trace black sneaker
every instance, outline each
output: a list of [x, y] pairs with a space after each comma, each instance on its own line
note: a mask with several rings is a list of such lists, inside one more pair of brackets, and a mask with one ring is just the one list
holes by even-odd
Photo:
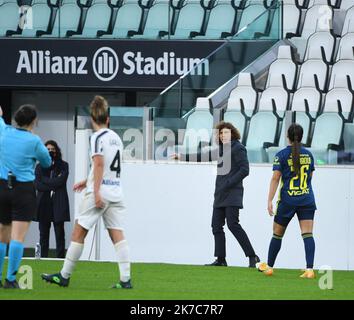
[[118, 283], [112, 286], [111, 288], [116, 289], [132, 289], [133, 287], [131, 283], [131, 280], [129, 280], [125, 282], [121, 281]]
[[250, 256], [249, 259], [249, 268], [256, 268], [256, 264], [260, 262], [260, 258], [256, 255], [254, 256]]
[[70, 279], [67, 279], [63, 278], [61, 274], [59, 273], [55, 274], [41, 274], [41, 278], [47, 282], [51, 283], [56, 284], [62, 287], [68, 287]]
[[227, 266], [227, 264], [226, 260], [224, 260], [216, 259], [215, 261], [210, 264], [205, 264], [205, 266]]
[[12, 281], [10, 281], [7, 279], [6, 278], [3, 286], [4, 289], [20, 289], [18, 282], [16, 280]]

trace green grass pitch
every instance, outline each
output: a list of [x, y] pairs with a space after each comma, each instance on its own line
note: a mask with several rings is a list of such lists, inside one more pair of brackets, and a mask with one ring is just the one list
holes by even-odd
[[[132, 264], [132, 271], [134, 288], [130, 290], [116, 290], [108, 288], [118, 279], [118, 268], [116, 263], [94, 262], [79, 262], [68, 288], [63, 288], [41, 281], [40, 273], [56, 273], [62, 267], [62, 261], [40, 260], [25, 260], [21, 264], [31, 266], [33, 271], [33, 290], [10, 290], [0, 289], [0, 300], [10, 299], [43, 300], [99, 299], [156, 300], [188, 300], [192, 299], [199, 300], [219, 299], [228, 300], [268, 299], [272, 300], [285, 299], [354, 299], [354, 272], [340, 271], [333, 271], [333, 290], [320, 290], [319, 285], [319, 278], [323, 275], [316, 272], [317, 279], [299, 279], [300, 270], [292, 270], [276, 269], [273, 277], [267, 277], [254, 269], [235, 267], [214, 267], [162, 264], [156, 264], [136, 263]], [[18, 279], [24, 274], [18, 274]], [[6, 272], [7, 262], [4, 271]]]

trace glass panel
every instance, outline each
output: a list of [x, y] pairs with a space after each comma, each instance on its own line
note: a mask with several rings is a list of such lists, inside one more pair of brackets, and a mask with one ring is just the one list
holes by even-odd
[[[247, 24], [244, 29], [228, 40], [203, 60], [196, 60], [192, 69], [159, 95], [149, 106], [154, 108], [155, 119], [154, 123], [156, 131], [163, 129], [167, 132], [170, 130], [174, 133], [174, 138], [168, 139], [170, 144], [174, 143], [178, 145], [185, 144], [185, 139], [183, 133], [178, 134], [178, 130], [189, 129], [188, 121], [191, 121], [196, 115], [196, 103], [198, 98], [207, 96], [231, 79], [251, 63], [272, 47], [281, 38], [280, 6], [277, 1], [272, 6], [264, 10], [252, 21]], [[211, 135], [211, 129], [213, 126], [213, 115], [211, 114], [208, 106], [203, 106], [198, 112], [201, 116], [205, 124], [209, 124], [207, 130]], [[201, 129], [201, 124], [195, 118], [195, 125]], [[155, 148], [159, 146], [159, 141], [155, 141]], [[251, 3], [259, 5], [259, 1]], [[207, 142], [204, 137], [202, 143]], [[263, 41], [255, 41], [261, 39]]]
[[[141, 160], [143, 159], [143, 145], [144, 139], [143, 140], [144, 129], [143, 127], [145, 107], [140, 107], [112, 106], [109, 109], [109, 115], [110, 119], [109, 128], [116, 132], [122, 140], [125, 149], [123, 157], [124, 159]], [[75, 110], [76, 114], [75, 119], [75, 129], [92, 129], [90, 113], [88, 106], [78, 106]]]
[[126, 159], [143, 160], [143, 137], [144, 131], [143, 127], [144, 115], [144, 107], [136, 107], [114, 106], [110, 106], [110, 129], [114, 130], [120, 137], [122, 139], [125, 149], [123, 158]]

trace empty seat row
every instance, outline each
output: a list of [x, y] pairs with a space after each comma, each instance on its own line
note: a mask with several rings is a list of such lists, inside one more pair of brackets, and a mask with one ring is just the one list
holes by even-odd
[[[303, 144], [313, 152], [316, 163], [321, 164], [335, 164], [339, 161], [349, 161], [354, 154], [353, 143], [351, 139], [354, 133], [354, 123], [345, 121], [338, 113], [332, 112], [322, 113], [313, 123], [305, 112], [296, 112], [296, 117], [294, 120], [304, 128]], [[269, 111], [262, 111], [254, 114], [250, 117], [245, 126], [238, 122], [237, 113], [225, 112], [223, 120], [231, 123], [240, 131], [243, 144], [247, 147], [249, 161], [253, 163], [264, 162], [272, 162], [275, 155], [279, 150], [287, 145], [286, 136], [287, 125], [284, 120], [279, 122], [273, 112]], [[204, 145], [214, 143], [213, 130], [214, 119], [210, 109], [209, 99], [205, 98], [198, 98], [196, 107], [187, 119], [185, 131], [182, 145], [178, 146], [178, 151], [186, 153], [194, 154]], [[243, 117], [240, 113], [238, 116]]]
[[[353, 52], [354, 42], [354, 34], [348, 34], [340, 41], [337, 58], [341, 58], [332, 65], [322, 60], [322, 56], [319, 57], [313, 53], [319, 49], [317, 45], [314, 48], [312, 53], [309, 53], [309, 59], [301, 63], [296, 61], [292, 50], [290, 46], [280, 46], [277, 59], [270, 65], [267, 79], [266, 88], [274, 86], [279, 87], [283, 86], [286, 90], [294, 91], [296, 87], [298, 89], [305, 87], [312, 87], [316, 88], [322, 92], [325, 92], [334, 88], [343, 87], [348, 87], [348, 77], [352, 84], [354, 80], [354, 54], [349, 54]], [[312, 50], [312, 47], [308, 47], [308, 52]]]
[[[165, 0], [146, 1], [126, 0], [122, 1], [116, 0], [105, 1], [95, 0], [80, 1], [74, 0], [53, 0], [49, 7], [46, 0], [33, 0], [28, 2], [31, 6], [21, 7], [22, 18], [25, 22], [24, 26], [18, 26], [20, 20], [18, 4], [14, 1], [3, 3], [0, 7], [0, 36], [9, 35], [14, 35], [29, 37], [39, 36], [58, 37], [72, 36], [77, 37], [88, 37], [125, 38], [129, 37], [140, 38], [162, 38], [169, 34], [176, 38], [182, 38], [197, 37], [201, 39], [229, 37], [246, 26], [256, 18], [264, 13], [268, 7], [267, 2], [247, 0], [202, 0], [198, 1], [188, 0], [169, 1]], [[264, 14], [263, 20], [265, 26], [270, 23], [271, 16]]]

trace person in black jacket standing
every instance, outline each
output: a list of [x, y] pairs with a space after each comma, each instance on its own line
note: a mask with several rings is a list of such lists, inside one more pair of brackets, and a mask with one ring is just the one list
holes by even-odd
[[49, 169], [44, 169], [38, 164], [35, 171], [35, 184], [37, 191], [37, 217], [36, 219], [39, 223], [40, 237], [41, 253], [41, 257], [48, 257], [50, 231], [51, 223], [53, 223], [56, 237], [56, 252], [57, 258], [65, 258], [65, 237], [64, 222], [70, 221], [70, 214], [69, 203], [66, 185], [69, 173], [68, 163], [62, 160], [62, 156], [61, 151], [57, 143], [53, 140], [49, 140], [45, 144], [52, 158], [52, 165]]
[[249, 259], [249, 267], [255, 268], [260, 259], [256, 254], [246, 233], [239, 222], [239, 212], [243, 207], [243, 179], [249, 175], [249, 165], [246, 148], [240, 142], [240, 133], [231, 123], [221, 122], [216, 126], [217, 140], [218, 148], [210, 153], [206, 158], [202, 152], [196, 155], [174, 155], [173, 157], [179, 159], [189, 161], [193, 158], [198, 161], [202, 161], [210, 157], [214, 160], [218, 159], [218, 170], [215, 187], [212, 221], [212, 227], [215, 243], [215, 249], [214, 254], [217, 259], [212, 263], [206, 266], [227, 266], [226, 257], [226, 246], [224, 229], [225, 219], [229, 229], [235, 237], [246, 255]]

